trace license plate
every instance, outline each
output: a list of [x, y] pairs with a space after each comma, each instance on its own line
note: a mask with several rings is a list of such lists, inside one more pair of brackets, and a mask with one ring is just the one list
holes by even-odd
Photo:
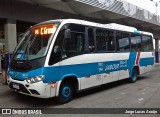
[[13, 88], [17, 89], [21, 89], [20, 88], [19, 84], [17, 84], [13, 83]]

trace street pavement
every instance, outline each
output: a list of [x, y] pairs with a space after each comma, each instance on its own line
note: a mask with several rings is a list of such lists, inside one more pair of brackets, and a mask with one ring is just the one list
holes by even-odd
[[[75, 96], [75, 98], [70, 102], [66, 104], [60, 105], [55, 101], [55, 98], [46, 99], [42, 99], [19, 94], [9, 89], [8, 85], [4, 85], [3, 86], [1, 82], [0, 85], [0, 108], [160, 108], [160, 66], [158, 63], [152, 71], [144, 74], [138, 77], [138, 81], [135, 83], [129, 83], [128, 80], [116, 81], [118, 82], [111, 83], [92, 89], [81, 92]], [[160, 117], [160, 115], [146, 114], [131, 115], [131, 114], [95, 114], [89, 113], [91, 114], [63, 114], [45, 115], [42, 116], [52, 116], [56, 117], [59, 116], [70, 117], [74, 116], [83, 117], [90, 116], [94, 117], [101, 116], [107, 117], [105, 116], [114, 117], [133, 117], [137, 116], [142, 117]], [[34, 115], [20, 115], [22, 117], [32, 117], [36, 115]], [[0, 76], [0, 82], [3, 81], [2, 80], [2, 76]], [[3, 116], [7, 116], [5, 115], [0, 115], [0, 117]], [[12, 115], [7, 115], [8, 116], [14, 116]], [[18, 115], [14, 115], [15, 116], [20, 116]]]

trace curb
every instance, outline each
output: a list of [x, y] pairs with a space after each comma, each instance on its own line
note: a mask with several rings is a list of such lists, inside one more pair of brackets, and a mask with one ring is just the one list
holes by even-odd
[[160, 66], [160, 63], [155, 63], [155, 66]]

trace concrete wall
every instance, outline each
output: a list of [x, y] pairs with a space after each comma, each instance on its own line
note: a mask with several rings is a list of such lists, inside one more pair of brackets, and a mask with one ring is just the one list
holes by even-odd
[[93, 21], [98, 22], [104, 22], [103, 20], [99, 20], [92, 18], [76, 15], [69, 13], [64, 12], [52, 9], [46, 8], [41, 6], [29, 4], [30, 3], [23, 2], [16, 0], [0, 0], [0, 18], [5, 18], [14, 19], [22, 21], [35, 22], [40, 22], [48, 20], [64, 18], [73, 18], [84, 19]]

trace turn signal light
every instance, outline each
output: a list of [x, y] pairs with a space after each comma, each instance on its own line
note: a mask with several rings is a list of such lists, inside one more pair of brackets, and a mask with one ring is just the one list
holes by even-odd
[[52, 88], [55, 88], [56, 86], [56, 82], [52, 82], [51, 85]]

